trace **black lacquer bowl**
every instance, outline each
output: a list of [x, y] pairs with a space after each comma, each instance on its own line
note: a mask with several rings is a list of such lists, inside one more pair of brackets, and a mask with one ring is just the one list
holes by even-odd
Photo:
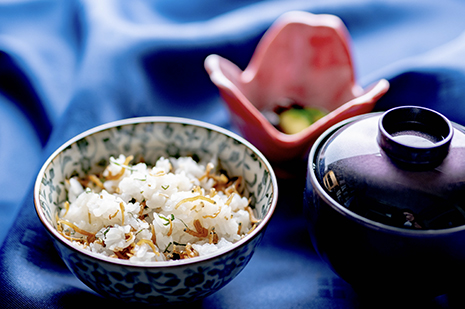
[[329, 129], [316, 142], [310, 151], [304, 202], [304, 208], [309, 221], [309, 229], [315, 249], [338, 275], [353, 286], [361, 294], [389, 299], [403, 298], [416, 299], [441, 295], [459, 287], [465, 277], [465, 130], [433, 110], [411, 106], [395, 108], [384, 113], [373, 113], [352, 118]]

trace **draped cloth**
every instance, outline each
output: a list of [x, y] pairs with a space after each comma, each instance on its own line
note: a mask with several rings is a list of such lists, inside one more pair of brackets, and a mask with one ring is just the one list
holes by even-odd
[[[83, 308], [91, 304], [118, 308], [120, 303], [99, 296], [74, 277], [59, 258], [33, 207], [32, 187], [41, 165], [54, 150], [73, 136], [97, 125], [124, 118], [154, 115], [186, 117], [204, 121], [232, 130], [227, 109], [203, 67], [203, 60], [210, 54], [221, 55], [245, 69], [260, 38], [277, 17], [287, 11], [300, 10], [318, 14], [325, 13], [339, 16], [349, 30], [354, 63], [359, 84], [366, 86], [382, 78], [390, 80], [391, 88], [377, 104], [375, 110], [383, 110], [400, 105], [419, 105], [437, 110], [454, 122], [465, 124], [465, 3], [459, 0], [398, 0], [255, 1], [251, 0], [118, 0], [12, 0], [0, 2], [0, 185], [0, 242], [0, 303], [2, 308]], [[322, 262], [313, 249], [302, 214], [302, 178], [291, 181], [280, 181], [278, 207], [263, 240], [247, 267], [230, 283], [216, 293], [187, 307], [212, 308], [358, 308], [362, 302], [350, 286], [337, 276]], [[464, 301], [449, 294], [426, 301], [424, 307], [443, 308], [464, 305]]]

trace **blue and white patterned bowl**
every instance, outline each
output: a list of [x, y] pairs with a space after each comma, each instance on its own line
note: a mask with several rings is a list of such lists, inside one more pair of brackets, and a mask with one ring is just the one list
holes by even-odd
[[[242, 271], [252, 256], [276, 207], [278, 190], [276, 177], [266, 158], [251, 144], [235, 134], [221, 128], [201, 122], [187, 119], [168, 117], [143, 117], [118, 121], [100, 126], [80, 134], [63, 145], [51, 155], [40, 171], [35, 184], [34, 193], [35, 208], [40, 219], [51, 236], [60, 255], [70, 270], [82, 281], [91, 288], [102, 295], [117, 298], [125, 301], [157, 304], [192, 301], [208, 296], [224, 286]], [[125, 260], [120, 260], [99, 255], [75, 246], [57, 231], [55, 216], [58, 206], [68, 197], [63, 181], [76, 173], [81, 176], [98, 171], [102, 171], [110, 156], [117, 156], [121, 153], [127, 155], [142, 156], [149, 164], [151, 158], [155, 161], [161, 156], [185, 156], [189, 155], [201, 157], [217, 154], [223, 167], [231, 175], [242, 176], [245, 181], [245, 190], [244, 195], [250, 197], [255, 216], [262, 220], [255, 230], [229, 248], [220, 249], [218, 253], [186, 260], [147, 263], [134, 265]]]

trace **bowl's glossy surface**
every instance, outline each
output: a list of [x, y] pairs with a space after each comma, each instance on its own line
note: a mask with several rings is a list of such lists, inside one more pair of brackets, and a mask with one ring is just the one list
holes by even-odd
[[[350, 48], [350, 36], [342, 21], [334, 15], [318, 15], [297, 11], [283, 14], [268, 30], [259, 43], [246, 69], [243, 71], [230, 61], [218, 55], [209, 55], [205, 61], [205, 67], [212, 81], [218, 88], [231, 113], [232, 120], [243, 136], [259, 148], [276, 168], [278, 174], [292, 176], [298, 169], [305, 170], [305, 164], [294, 166], [296, 161], [301, 163], [305, 160], [311, 146], [320, 134], [333, 125], [347, 118], [360, 114], [370, 112], [379, 98], [385, 94], [390, 84], [385, 80], [381, 80], [365, 90], [356, 83]], [[285, 134], [272, 125], [262, 112], [272, 110], [284, 101], [291, 101], [303, 106], [318, 108], [328, 112], [328, 114], [297, 134]]]
[[[118, 121], [97, 127], [81, 134], [69, 141], [54, 152], [46, 162], [38, 175], [34, 191], [34, 199], [38, 216], [51, 236], [60, 255], [71, 271], [84, 283], [100, 294], [130, 302], [139, 302], [153, 304], [193, 301], [212, 294], [233, 279], [246, 265], [252, 256], [255, 248], [259, 243], [276, 206], [277, 198], [277, 181], [271, 166], [255, 147], [240, 137], [228, 131], [212, 125], [192, 120], [168, 117], [145, 117]], [[231, 175], [243, 176], [244, 196], [250, 197], [255, 216], [262, 220], [255, 230], [232, 246], [218, 250], [217, 253], [186, 260], [147, 263], [134, 265], [124, 260], [118, 260], [93, 253], [75, 246], [56, 230], [55, 215], [58, 207], [66, 198], [67, 193], [64, 184], [64, 180], [77, 173], [82, 176], [103, 169], [102, 162], [120, 154], [142, 156], [147, 163], [154, 162], [161, 156], [197, 156], [201, 158], [217, 155], [224, 169]]]
[[[309, 222], [309, 228], [313, 243], [320, 256], [330, 265], [332, 269], [361, 293], [368, 296], [373, 295], [394, 299], [407, 297], [413, 299], [438, 296], [459, 287], [458, 283], [465, 274], [465, 246], [464, 203], [461, 194], [464, 190], [465, 165], [463, 159], [465, 155], [465, 133], [463, 127], [451, 122], [453, 132], [444, 135], [436, 146], [442, 146], [450, 142], [450, 148], [444, 160], [431, 166], [428, 161], [423, 167], [407, 165], [385, 153], [383, 141], [379, 141], [378, 125], [388, 118], [389, 112], [368, 114], [349, 119], [327, 130], [316, 142], [310, 151], [306, 187], [304, 195], [304, 206]], [[403, 216], [407, 210], [414, 215]], [[335, 147], [331, 150], [331, 141], [335, 141]], [[428, 149], [422, 145], [416, 148], [422, 150]], [[332, 180], [324, 179], [331, 174]], [[446, 121], [444, 132], [448, 132]]]

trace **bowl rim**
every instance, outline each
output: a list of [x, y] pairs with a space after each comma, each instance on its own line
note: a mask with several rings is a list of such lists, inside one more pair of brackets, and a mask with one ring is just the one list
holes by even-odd
[[[360, 115], [349, 118], [331, 127], [322, 134], [319, 137], [312, 146], [309, 155], [307, 163], [307, 182], [309, 181], [314, 189], [313, 192], [319, 196], [327, 205], [340, 214], [345, 217], [368, 228], [385, 232], [395, 235], [414, 237], [432, 237], [449, 235], [453, 233], [461, 232], [465, 230], [465, 225], [441, 229], [408, 229], [389, 225], [369, 219], [354, 212], [343, 206], [333, 199], [324, 189], [317, 177], [315, 171], [315, 160], [318, 153], [324, 142], [334, 134], [339, 129], [355, 121], [384, 114], [382, 111], [378, 111]], [[457, 130], [457, 124], [451, 121], [452, 128]]]
[[[34, 187], [33, 197], [35, 210], [42, 224], [50, 235], [62, 245], [64, 245], [70, 249], [86, 256], [112, 265], [139, 268], [151, 268], [180, 267], [216, 259], [228, 254], [243, 246], [257, 237], [267, 226], [276, 208], [278, 197], [278, 184], [276, 176], [271, 165], [263, 154], [253, 145], [244, 138], [233, 132], [213, 124], [202, 121], [180, 117], [162, 116], [142, 116], [122, 119], [102, 124], [91, 128], [71, 138], [60, 146], [46, 159], [37, 175]], [[124, 260], [107, 257], [103, 255], [86, 250], [74, 244], [69, 240], [62, 236], [46, 219], [41, 209], [40, 204], [39, 193], [42, 179], [46, 169], [55, 158], [65, 149], [71, 145], [84, 138], [110, 129], [115, 127], [142, 123], [171, 123], [197, 127], [209, 130], [215, 131], [239, 142], [252, 151], [261, 161], [269, 172], [273, 195], [271, 204], [269, 209], [259, 225], [249, 234], [231, 245], [217, 250], [216, 252], [193, 258], [173, 261], [140, 262], [136, 263]]]

